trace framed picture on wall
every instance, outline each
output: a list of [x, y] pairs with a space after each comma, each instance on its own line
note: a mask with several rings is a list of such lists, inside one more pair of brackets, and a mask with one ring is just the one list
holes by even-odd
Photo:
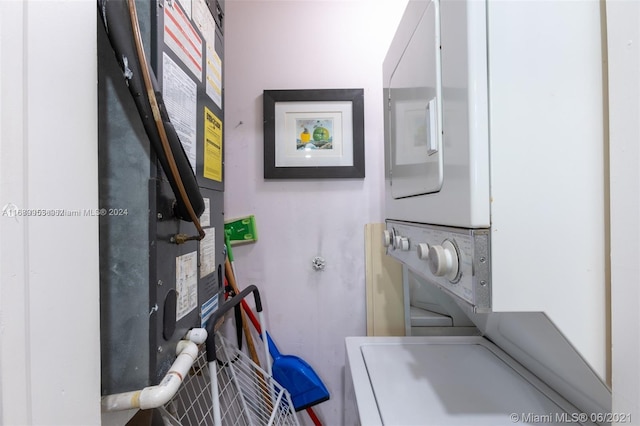
[[318, 89], [316, 90], [265, 90], [263, 94], [264, 112], [264, 179], [343, 178], [365, 178], [364, 149], [364, 112], [363, 89]]

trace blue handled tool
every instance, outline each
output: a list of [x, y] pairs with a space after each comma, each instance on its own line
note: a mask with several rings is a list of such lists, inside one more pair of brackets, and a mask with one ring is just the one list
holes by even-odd
[[[329, 399], [330, 395], [327, 389], [317, 374], [310, 365], [300, 358], [292, 355], [282, 355], [268, 332], [266, 332], [269, 352], [273, 359], [272, 372], [273, 378], [290, 393], [295, 410], [299, 411], [320, 403]], [[261, 335], [262, 331], [259, 322], [246, 302], [242, 300], [242, 306], [257, 332]]]
[[290, 392], [295, 410], [298, 411], [330, 399], [329, 393], [325, 386], [311, 366], [302, 359], [296, 356], [290, 355], [282, 355], [278, 350], [269, 333], [267, 332], [267, 336], [269, 351], [273, 359], [272, 372], [274, 379]]

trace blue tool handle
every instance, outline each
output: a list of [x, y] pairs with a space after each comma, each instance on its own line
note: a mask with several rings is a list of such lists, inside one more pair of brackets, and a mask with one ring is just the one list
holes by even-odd
[[278, 350], [269, 333], [267, 331], [266, 334], [268, 342], [269, 351], [274, 361], [279, 358], [281, 357], [281, 353]]

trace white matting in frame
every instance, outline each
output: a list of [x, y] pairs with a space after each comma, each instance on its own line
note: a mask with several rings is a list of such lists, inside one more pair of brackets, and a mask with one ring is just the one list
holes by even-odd
[[[353, 151], [353, 114], [351, 101], [335, 101], [330, 102], [275, 102], [275, 167], [309, 167], [354, 166]], [[316, 141], [313, 136], [315, 130], [312, 126], [315, 121], [326, 129], [322, 133], [329, 132], [329, 140]], [[307, 141], [302, 134], [305, 130], [310, 134]], [[330, 141], [330, 147], [326, 146]]]

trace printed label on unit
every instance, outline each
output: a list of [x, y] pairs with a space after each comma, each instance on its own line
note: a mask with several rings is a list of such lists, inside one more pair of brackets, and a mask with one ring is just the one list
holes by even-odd
[[189, 18], [180, 5], [174, 1], [169, 2], [165, 2], [164, 13], [164, 42], [196, 77], [198, 81], [202, 81], [202, 63], [203, 57], [202, 40], [195, 29], [191, 24]]
[[203, 212], [199, 219], [200, 219], [200, 223], [202, 227], [206, 227], [211, 226], [210, 221], [210, 199], [208, 198], [203, 198], [205, 207]]
[[176, 258], [176, 291], [177, 293], [176, 320], [180, 320], [190, 312], [197, 307], [198, 302], [197, 285], [197, 251], [183, 255]]
[[200, 278], [204, 277], [214, 272], [215, 272], [215, 228], [207, 228], [205, 231], [206, 235], [200, 242]]
[[205, 39], [206, 42], [209, 43], [212, 32], [215, 36], [215, 22], [207, 4], [206, 0], [193, 0], [192, 7], [192, 17], [193, 21], [196, 26], [200, 31]]
[[218, 300], [219, 298], [217, 293], [210, 299], [202, 305], [201, 310], [201, 326], [205, 329], [207, 326], [207, 321], [218, 308]]
[[193, 0], [192, 5], [192, 14], [191, 18], [196, 26], [205, 37], [206, 42], [206, 35], [203, 30], [205, 25], [205, 19], [207, 15], [211, 15], [205, 0]]
[[216, 23], [205, 1], [206, 0], [194, 0], [193, 7], [193, 20], [203, 36], [206, 46], [205, 69], [206, 93], [215, 103], [222, 110], [222, 61], [215, 49], [216, 33]]
[[192, 1], [190, 0], [178, 0], [182, 7], [186, 15], [191, 18], [192, 14]]
[[165, 53], [163, 53], [163, 94], [165, 103], [170, 120], [176, 131], [179, 137], [194, 173], [196, 169], [196, 132], [197, 126], [196, 122], [197, 118], [197, 84]]
[[205, 116], [204, 123], [204, 177], [210, 179], [217, 181], [222, 182], [222, 121], [205, 106], [204, 111]]
[[206, 93], [215, 103], [222, 110], [222, 61], [215, 50], [213, 42], [212, 44], [207, 44], [206, 69]]

